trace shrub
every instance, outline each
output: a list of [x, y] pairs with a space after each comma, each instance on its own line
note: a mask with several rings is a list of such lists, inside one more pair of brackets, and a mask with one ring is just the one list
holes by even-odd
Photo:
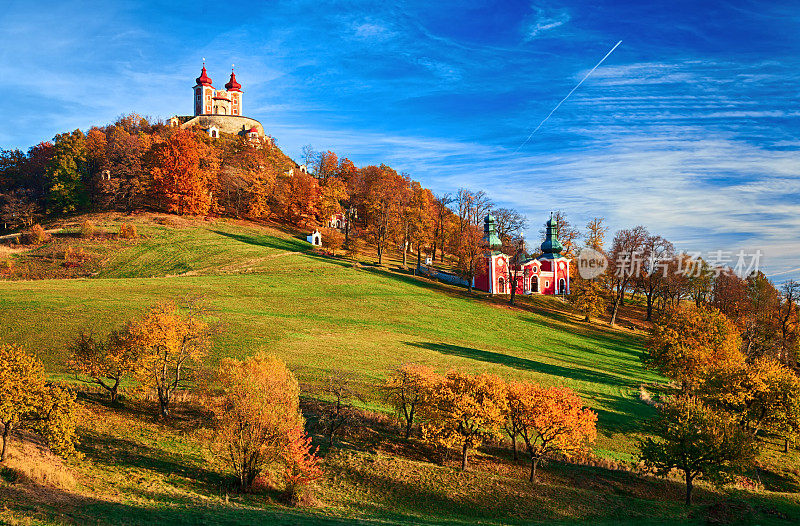
[[50, 234], [46, 232], [40, 224], [34, 224], [28, 231], [23, 234], [23, 239], [26, 244], [35, 245], [40, 245], [44, 243], [48, 242], [53, 238]]
[[88, 220], [86, 220], [81, 223], [80, 228], [80, 233], [81, 237], [85, 238], [89, 238], [93, 237], [98, 234], [98, 230], [95, 224]]
[[86, 254], [83, 248], [76, 250], [70, 246], [65, 250], [64, 257], [64, 261], [63, 266], [67, 268], [73, 268], [80, 267], [84, 262], [86, 258]]
[[299, 387], [296, 379], [283, 362], [274, 357], [261, 354], [242, 360], [224, 359], [219, 367], [218, 378], [223, 390], [222, 396], [215, 401], [216, 439], [217, 450], [235, 472], [241, 489], [250, 490], [253, 483], [266, 467], [281, 460], [287, 460], [287, 481], [288, 485], [304, 483], [305, 464], [316, 465], [314, 460], [309, 460], [303, 453], [311, 454], [302, 431], [303, 419], [299, 409]]
[[135, 225], [129, 223], [125, 223], [120, 226], [119, 237], [123, 239], [134, 239], [138, 237], [137, 232]]
[[14, 267], [14, 261], [10, 259], [0, 260], [0, 276], [4, 276], [9, 275], [13, 273]]

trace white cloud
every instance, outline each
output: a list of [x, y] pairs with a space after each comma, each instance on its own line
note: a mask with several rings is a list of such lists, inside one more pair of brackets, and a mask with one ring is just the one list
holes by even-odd
[[531, 21], [526, 24], [525, 31], [525, 40], [531, 40], [538, 37], [543, 33], [553, 30], [565, 24], [571, 20], [570, 14], [565, 10], [546, 10], [542, 8], [534, 6], [534, 13]]

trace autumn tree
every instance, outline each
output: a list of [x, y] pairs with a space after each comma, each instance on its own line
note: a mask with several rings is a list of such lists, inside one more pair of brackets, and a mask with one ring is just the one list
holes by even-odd
[[190, 130], [180, 130], [168, 136], [165, 140], [154, 145], [149, 152], [147, 161], [150, 177], [150, 191], [161, 209], [170, 213], [196, 215], [207, 215], [212, 209], [213, 201], [212, 196], [217, 184], [217, 175], [218, 161], [212, 149], [201, 140]]
[[336, 434], [351, 425], [355, 417], [355, 411], [354, 402], [363, 400], [360, 392], [356, 389], [353, 377], [345, 371], [337, 369], [330, 373], [323, 388], [323, 394], [330, 402], [324, 405], [320, 422], [328, 438], [329, 445], [333, 445]]
[[448, 220], [452, 214], [451, 210], [447, 207], [453, 202], [453, 198], [449, 192], [435, 197], [434, 206], [434, 223], [433, 238], [432, 261], [436, 260], [437, 247], [441, 248], [440, 257], [440, 261], [444, 260], [445, 245], [447, 240]]
[[378, 257], [378, 265], [382, 264], [384, 254], [390, 240], [394, 236], [393, 227], [395, 216], [398, 211], [398, 195], [404, 188], [405, 179], [388, 166], [382, 165], [380, 167], [370, 166], [361, 170], [364, 175], [365, 197], [364, 205], [366, 214], [367, 230], [367, 236], [376, 249]]
[[601, 217], [594, 217], [586, 224], [586, 231], [584, 235], [585, 246], [597, 251], [603, 252], [605, 243], [605, 238], [609, 228], [605, 224], [605, 219]]
[[655, 300], [664, 292], [664, 284], [668, 275], [668, 264], [675, 256], [673, 244], [661, 236], [649, 234], [643, 240], [641, 256], [641, 270], [636, 277], [639, 289], [644, 293], [646, 300], [646, 321], [652, 321]]
[[800, 379], [793, 370], [779, 362], [776, 358], [764, 356], [749, 363], [741, 362], [731, 363], [714, 369], [705, 374], [702, 380], [701, 396], [707, 404], [735, 415], [742, 426], [756, 435], [762, 431], [770, 432], [784, 439], [784, 449], [788, 452], [789, 441], [795, 439], [800, 431]]
[[[216, 449], [225, 459], [236, 475], [241, 489], [246, 491], [265, 467], [301, 453], [295, 450], [302, 447], [301, 441], [306, 435], [296, 436], [304, 425], [299, 406], [299, 386], [294, 376], [284, 363], [273, 356], [260, 354], [243, 360], [225, 359], [220, 363], [217, 378], [222, 394], [214, 400], [216, 439]], [[296, 460], [303, 461], [302, 455]]]
[[0, 344], [0, 422], [3, 426], [2, 445], [0, 452], [0, 462], [5, 461], [13, 432], [19, 429], [28, 429], [41, 435], [52, 450], [61, 456], [79, 456], [74, 447], [77, 441], [76, 429], [77, 407], [74, 395], [69, 390], [47, 382], [42, 363], [16, 345]]
[[453, 249], [454, 255], [458, 258], [457, 269], [459, 276], [467, 282], [469, 291], [472, 291], [474, 280], [484, 272], [484, 252], [483, 233], [476, 225], [468, 224], [456, 240], [456, 244]]
[[704, 373], [713, 367], [721, 367], [731, 363], [743, 362], [744, 358], [740, 351], [740, 339], [735, 326], [719, 311], [711, 307], [680, 306], [668, 312], [656, 322], [647, 345], [647, 353], [644, 358], [646, 365], [681, 383], [683, 391], [692, 391]]
[[684, 394], [663, 403], [659, 409], [659, 414], [650, 431], [656, 436], [646, 438], [639, 443], [641, 459], [647, 467], [664, 476], [674, 468], [683, 472], [686, 485], [685, 501], [687, 505], [691, 504], [693, 484], [696, 478], [701, 476], [713, 480], [724, 480], [724, 476], [745, 466], [753, 460], [757, 451], [752, 436], [741, 428], [733, 417], [721, 411], [714, 411], [697, 398]]
[[537, 465], [549, 455], [559, 453], [568, 457], [585, 449], [596, 437], [596, 413], [584, 407], [581, 399], [571, 389], [563, 387], [544, 387], [531, 383], [526, 383], [515, 387], [514, 402], [517, 406], [519, 433], [523, 440], [531, 461], [530, 482], [535, 481]]
[[136, 375], [143, 387], [155, 389], [158, 398], [161, 417], [168, 417], [174, 394], [190, 385], [196, 378], [196, 365], [207, 353], [210, 344], [211, 328], [203, 319], [205, 312], [194, 304], [181, 309], [173, 302], [159, 304], [151, 308], [141, 321], [132, 323], [128, 326], [126, 338], [129, 338], [134, 351], [140, 356], [137, 366]]
[[284, 473], [285, 485], [285, 492], [290, 503], [297, 505], [301, 503], [304, 491], [323, 474], [320, 459], [316, 454], [317, 448], [312, 448], [312, 438], [298, 425], [290, 429], [287, 436], [288, 440], [284, 455], [286, 466]]
[[610, 288], [611, 300], [611, 315], [610, 324], [615, 325], [617, 315], [624, 299], [628, 287], [632, 285], [641, 273], [641, 259], [645, 244], [649, 234], [642, 225], [631, 229], [624, 229], [617, 232], [613, 240], [609, 256], [608, 284]]
[[519, 437], [521, 429], [521, 422], [525, 408], [523, 401], [525, 394], [527, 384], [516, 381], [506, 382], [505, 389], [507, 403], [503, 412], [503, 428], [511, 441], [512, 445], [513, 459], [518, 460], [518, 456], [517, 437]]
[[570, 293], [566, 298], [580, 313], [584, 315], [584, 321], [589, 322], [593, 316], [597, 316], [605, 311], [606, 301], [603, 288], [599, 281], [592, 279], [584, 279], [578, 276], [574, 276], [570, 282]]
[[429, 400], [432, 387], [442, 380], [430, 367], [416, 364], [404, 364], [392, 373], [381, 388], [385, 399], [393, 408], [402, 422], [406, 439], [409, 438], [418, 413]]
[[52, 213], [70, 213], [88, 206], [88, 198], [86, 184], [86, 178], [88, 174], [87, 163], [87, 154], [84, 134], [79, 129], [69, 133], [63, 133], [56, 136], [54, 141], [53, 154], [47, 168], [47, 178], [49, 183], [48, 210]]
[[89, 332], [81, 332], [70, 345], [70, 356], [69, 367], [76, 373], [90, 378], [89, 382], [97, 385], [108, 392], [112, 403], [116, 402], [120, 384], [123, 378], [134, 375], [139, 365], [140, 357], [125, 330], [111, 332], [105, 339], [97, 339]]
[[460, 450], [461, 470], [466, 469], [468, 452], [479, 446], [488, 438], [496, 437], [502, 428], [506, 400], [503, 382], [496, 376], [487, 374], [473, 375], [457, 371], [450, 371], [431, 391], [430, 403], [425, 406], [425, 423], [423, 427], [423, 437], [442, 446]]

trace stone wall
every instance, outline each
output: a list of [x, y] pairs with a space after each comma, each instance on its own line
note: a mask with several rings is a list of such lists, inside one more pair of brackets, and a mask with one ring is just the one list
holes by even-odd
[[198, 126], [204, 130], [214, 125], [223, 133], [234, 134], [242, 134], [242, 132], [247, 132], [250, 128], [254, 127], [258, 130], [260, 138], [265, 135], [263, 127], [259, 121], [248, 117], [228, 115], [200, 115], [192, 118], [180, 125], [183, 129], [194, 126]]

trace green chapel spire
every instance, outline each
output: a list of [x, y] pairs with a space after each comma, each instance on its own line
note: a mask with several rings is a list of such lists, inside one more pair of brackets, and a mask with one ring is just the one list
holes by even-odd
[[551, 212], [551, 216], [546, 225], [546, 236], [545, 240], [541, 245], [542, 254], [541, 258], [546, 259], [557, 259], [562, 251], [563, 247], [557, 238], [557, 221], [554, 220]]
[[502, 242], [497, 235], [495, 229], [495, 217], [488, 213], [484, 220], [484, 232], [483, 241], [486, 246], [491, 249], [498, 249], [502, 246]]

